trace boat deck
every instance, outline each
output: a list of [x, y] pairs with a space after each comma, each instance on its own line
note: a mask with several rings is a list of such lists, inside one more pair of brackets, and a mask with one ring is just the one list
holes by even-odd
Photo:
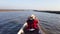
[[[26, 22], [22, 27], [17, 34], [23, 34], [23, 30], [24, 28], [27, 24]], [[44, 33], [40, 27], [39, 34], [45, 34], [45, 31]], [[34, 33], [27, 32], [27, 34], [36, 34], [36, 32], [32, 32]]]

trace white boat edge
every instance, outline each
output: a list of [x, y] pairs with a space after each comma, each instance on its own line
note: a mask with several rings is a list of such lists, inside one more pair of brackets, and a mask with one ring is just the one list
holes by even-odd
[[27, 24], [26, 22], [21, 28], [17, 34], [19, 34], [23, 33], [23, 29]]
[[[25, 23], [18, 32], [17, 34], [19, 34], [23, 33], [23, 28], [28, 24], [26, 23]], [[42, 28], [38, 28], [41, 30], [38, 31], [42, 34], [46, 34], [40, 29]]]

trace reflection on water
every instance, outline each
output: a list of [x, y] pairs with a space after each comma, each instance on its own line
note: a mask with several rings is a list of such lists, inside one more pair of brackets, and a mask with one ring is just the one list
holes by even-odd
[[34, 14], [38, 17], [43, 28], [50, 34], [60, 34], [60, 15], [58, 14], [45, 13], [39, 12], [27, 11], [22, 11], [24, 12], [21, 11], [19, 12], [0, 12], [0, 34], [17, 34], [17, 33], [24, 23], [29, 15]]

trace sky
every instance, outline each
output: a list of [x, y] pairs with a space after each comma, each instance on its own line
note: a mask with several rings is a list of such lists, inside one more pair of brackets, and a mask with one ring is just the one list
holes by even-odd
[[60, 10], [60, 0], [0, 0], [0, 9], [30, 9], [43, 10]]

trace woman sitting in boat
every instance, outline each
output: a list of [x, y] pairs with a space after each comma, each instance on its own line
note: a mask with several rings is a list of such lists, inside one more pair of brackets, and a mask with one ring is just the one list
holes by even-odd
[[39, 32], [38, 21], [38, 20], [35, 15], [30, 15], [32, 16], [29, 16], [26, 22], [27, 22], [27, 25], [25, 29], [24, 30], [25, 33], [29, 32], [29, 29], [35, 29], [34, 32], [36, 34], [36, 33], [39, 34], [36, 32]]
[[38, 21], [34, 15], [32, 15], [28, 18], [27, 23], [27, 29], [34, 28], [34, 29], [38, 29], [38, 24], [37, 26], [38, 22]]

